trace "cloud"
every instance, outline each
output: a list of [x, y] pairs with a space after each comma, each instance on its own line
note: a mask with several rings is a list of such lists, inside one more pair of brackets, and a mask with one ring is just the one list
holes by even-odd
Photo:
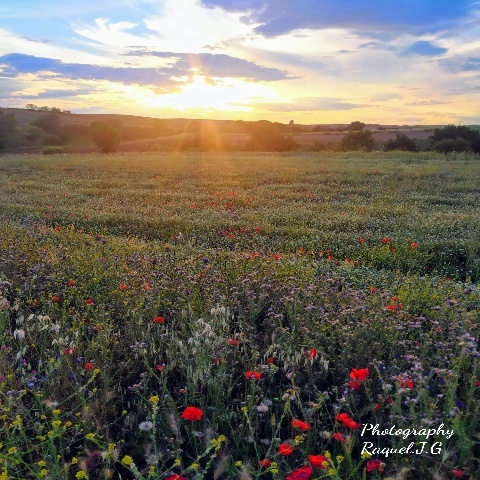
[[319, 111], [332, 111], [349, 110], [366, 106], [364, 105], [345, 102], [339, 98], [315, 97], [305, 97], [287, 102], [279, 102], [275, 103], [269, 102], [259, 102], [251, 103], [250, 105], [257, 109], [278, 112], [296, 112]]
[[[121, 83], [127, 85], [146, 85], [159, 87], [169, 91], [176, 90], [184, 83], [179, 83], [178, 78], [182, 78], [187, 81], [197, 75], [202, 75], [208, 78], [239, 78], [257, 81], [271, 81], [289, 78], [287, 72], [272, 68], [264, 67], [248, 61], [222, 54], [195, 54], [164, 52], [151, 52], [147, 54], [167, 59], [171, 59], [171, 63], [160, 68], [144, 67], [124, 67], [93, 65], [76, 63], [68, 63], [55, 59], [15, 53], [5, 55], [0, 58], [1, 76], [13, 78], [23, 74], [38, 74], [42, 72], [51, 72], [64, 78], [88, 80], [102, 80]], [[132, 55], [148, 55], [144, 52], [133, 52]]]
[[422, 106], [437, 105], [449, 103], [449, 102], [433, 100], [421, 100], [423, 101], [418, 101], [406, 103], [403, 105], [408, 106]]
[[432, 0], [418, 0], [414, 2], [407, 0], [388, 1], [382, 0], [344, 0], [340, 3], [329, 0], [298, 0], [294, 2], [282, 0], [202, 0], [203, 5], [211, 8], [218, 7], [228, 11], [246, 13], [242, 20], [246, 23], [259, 25], [255, 28], [256, 32], [268, 37], [281, 35], [299, 29], [347, 28], [351, 30], [368, 31], [388, 30], [400, 34], [407, 33], [421, 34], [441, 31], [452, 27], [460, 19], [466, 18], [476, 6], [476, 0], [436, 0], [432, 6]]
[[276, 68], [265, 67], [243, 59], [224, 54], [200, 53], [195, 54], [191, 53], [155, 52], [151, 52], [140, 50], [135, 50], [126, 55], [135, 56], [151, 56], [168, 59], [173, 59], [173, 63], [175, 67], [183, 71], [185, 74], [193, 69], [197, 69], [199, 74], [209, 77], [223, 78], [227, 77], [234, 78], [242, 78], [254, 81], [271, 81], [282, 80], [290, 78], [285, 70], [280, 70]]
[[456, 56], [451, 58], [443, 60], [440, 63], [443, 67], [452, 73], [468, 72], [475, 71], [480, 71], [480, 57], [475, 57], [469, 56], [465, 57], [463, 56]]
[[445, 54], [448, 50], [448, 49], [441, 47], [435, 45], [430, 42], [426, 41], [418, 41], [411, 45], [407, 48], [403, 50], [402, 55], [413, 55], [432, 56], [436, 56]]
[[378, 94], [377, 94], [372, 97], [372, 101], [387, 101], [397, 99], [402, 99], [403, 95], [399, 93], [380, 93]]

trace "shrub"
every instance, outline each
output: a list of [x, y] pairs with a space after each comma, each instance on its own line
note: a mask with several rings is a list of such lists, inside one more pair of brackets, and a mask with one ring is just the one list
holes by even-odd
[[62, 144], [62, 142], [60, 138], [57, 135], [53, 134], [48, 134], [43, 138], [42, 143], [43, 145], [50, 146], [58, 146]]
[[90, 134], [93, 141], [102, 153], [111, 153], [117, 151], [120, 140], [120, 136], [118, 130], [112, 125], [108, 123], [102, 122], [92, 122], [90, 129]]
[[345, 150], [364, 150], [371, 151], [374, 145], [374, 141], [371, 130], [362, 130], [360, 131], [350, 131], [342, 138], [341, 143], [341, 147]]
[[44, 155], [58, 154], [62, 154], [66, 152], [65, 151], [64, 147], [58, 146], [48, 146], [48, 147], [43, 148], [41, 153]]
[[470, 142], [462, 138], [456, 138], [454, 139], [446, 139], [435, 142], [432, 146], [432, 149], [437, 152], [445, 154], [455, 152], [468, 152], [471, 148]]
[[399, 150], [415, 152], [419, 150], [415, 141], [404, 134], [397, 134], [395, 139], [390, 139], [384, 143], [384, 147], [385, 151]]

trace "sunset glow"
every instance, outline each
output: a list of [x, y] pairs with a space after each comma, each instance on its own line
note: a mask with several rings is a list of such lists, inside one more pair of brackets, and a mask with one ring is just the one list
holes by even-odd
[[244, 119], [288, 122], [293, 117], [297, 123], [345, 123], [355, 119], [373, 123], [410, 124], [480, 123], [480, 113], [476, 107], [480, 102], [480, 5], [474, 0], [441, 1], [423, 0], [412, 2], [402, 0], [389, 7], [381, 0], [331, 2], [326, 0], [285, 2], [279, 11], [276, 1], [194, 0], [143, 0], [63, 2], [26, 0], [20, 4], [15, 0], [4, 0], [0, 8], [0, 106], [21, 108], [28, 103], [53, 106], [79, 113], [126, 113], [164, 118], [170, 117]]

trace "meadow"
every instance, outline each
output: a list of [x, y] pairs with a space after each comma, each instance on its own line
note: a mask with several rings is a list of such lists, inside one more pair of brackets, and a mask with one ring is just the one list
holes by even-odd
[[159, 153], [100, 155], [0, 156], [0, 479], [243, 479], [423, 479], [477, 478], [480, 465], [480, 381], [478, 344], [480, 329], [480, 158], [466, 154], [345, 153], [258, 154], [246, 153]]

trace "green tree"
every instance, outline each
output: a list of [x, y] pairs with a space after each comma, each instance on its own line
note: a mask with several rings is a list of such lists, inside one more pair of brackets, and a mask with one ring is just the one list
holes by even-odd
[[16, 119], [14, 115], [10, 113], [6, 114], [0, 109], [0, 150], [8, 148], [14, 145], [16, 140]]
[[384, 147], [385, 151], [399, 150], [415, 152], [419, 150], [415, 141], [404, 134], [396, 134], [396, 138], [388, 140], [384, 143]]
[[361, 131], [365, 128], [366, 124], [362, 122], [358, 121], [354, 121], [350, 123], [350, 124], [347, 128], [347, 130], [352, 131]]
[[444, 153], [444, 154], [456, 152], [464, 152], [471, 151], [471, 144], [466, 140], [462, 138], [456, 138], [454, 139], [446, 139], [440, 140], [436, 142], [432, 145], [432, 149], [440, 153]]
[[117, 151], [118, 147], [120, 143], [120, 136], [118, 130], [114, 126], [109, 123], [99, 121], [97, 122], [93, 122], [90, 126], [90, 136], [93, 141], [102, 153], [111, 153]]
[[31, 125], [41, 128], [47, 133], [57, 135], [61, 132], [61, 120], [60, 116], [56, 113], [50, 113], [43, 115], [39, 118], [31, 123]]
[[[450, 124], [443, 128], [435, 128], [431, 137], [430, 135], [431, 148], [436, 151], [444, 151], [448, 153], [447, 151], [466, 151], [471, 150], [476, 153], [480, 153], [480, 133], [478, 130], [474, 130], [466, 126], [457, 126]], [[465, 142], [451, 142], [454, 140], [463, 140], [468, 143], [469, 148], [465, 148]], [[458, 148], [462, 150], [450, 150], [453, 148]]]
[[362, 130], [360, 131], [351, 131], [346, 134], [342, 139], [340, 143], [342, 149], [347, 150], [364, 150], [371, 151], [374, 146], [374, 141], [371, 130]]

